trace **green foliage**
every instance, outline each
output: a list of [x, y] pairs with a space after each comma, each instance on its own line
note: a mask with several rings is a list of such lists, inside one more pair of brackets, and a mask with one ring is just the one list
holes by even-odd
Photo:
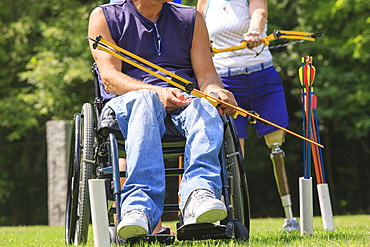
[[197, 2], [197, 0], [182, 0], [182, 4], [190, 6], [196, 6]]
[[[290, 22], [298, 21], [298, 25], [292, 28], [296, 30], [315, 32], [321, 32], [325, 34], [314, 43], [306, 42], [301, 45], [297, 45], [287, 50], [285, 54], [274, 54], [278, 66], [286, 66], [290, 74], [296, 75], [294, 68], [298, 68], [300, 63], [300, 56], [313, 55], [313, 62], [317, 69], [317, 76], [314, 84], [319, 101], [319, 116], [325, 121], [335, 121], [335, 130], [344, 133], [349, 139], [368, 138], [370, 131], [370, 117], [366, 108], [370, 103], [370, 87], [368, 81], [370, 77], [366, 70], [370, 63], [369, 55], [370, 35], [369, 17], [366, 13], [369, 9], [368, 0], [358, 0], [354, 5], [352, 1], [298, 1], [293, 8], [297, 11], [288, 12]], [[280, 19], [289, 19], [278, 15], [274, 15], [275, 21], [271, 21], [276, 26]], [[296, 95], [300, 91], [295, 90], [292, 94]], [[281, 64], [280, 61], [286, 61], [286, 64]], [[278, 29], [286, 29], [284, 25]], [[277, 6], [283, 5], [280, 2]], [[273, 7], [269, 12], [273, 12]]]
[[[35, 224], [47, 222], [46, 209], [46, 160], [45, 121], [52, 119], [71, 119], [74, 113], [80, 110], [82, 103], [86, 101], [92, 101], [93, 96], [92, 77], [90, 69], [93, 61], [89, 51], [88, 43], [86, 38], [89, 13], [97, 5], [99, 1], [81, 4], [82, 1], [52, 0], [47, 2], [30, 0], [30, 1], [20, 0], [16, 1], [1, 1], [0, 6], [0, 28], [2, 35], [0, 42], [0, 63], [3, 68], [0, 72], [0, 134], [2, 142], [0, 152], [0, 167], [3, 171], [0, 177], [0, 224]], [[25, 211], [22, 207], [27, 201], [33, 202], [27, 204], [32, 208]], [[16, 205], [10, 207], [9, 203], [17, 201]], [[23, 195], [23, 188], [28, 188]], [[41, 200], [32, 200], [37, 197]]]
[[29, 129], [43, 126], [45, 119], [69, 119], [77, 109], [77, 105], [84, 99], [91, 99], [91, 79], [90, 68], [92, 61], [86, 37], [88, 17], [93, 5], [79, 6], [77, 1], [55, 1], [50, 9], [44, 4], [36, 4], [38, 10], [37, 19], [25, 15], [9, 25], [2, 25], [4, 37], [1, 41], [3, 46], [11, 49], [1, 49], [2, 57], [10, 70], [3, 70], [2, 87], [0, 105], [4, 110], [0, 111], [0, 118], [6, 120], [1, 122], [0, 126], [11, 129], [8, 138], [12, 140], [19, 140]]

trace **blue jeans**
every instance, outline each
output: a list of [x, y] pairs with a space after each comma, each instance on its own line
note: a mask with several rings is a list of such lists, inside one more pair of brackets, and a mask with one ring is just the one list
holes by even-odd
[[[180, 200], [180, 209], [183, 209], [190, 194], [197, 189], [205, 189], [213, 191], [217, 198], [221, 198], [221, 165], [218, 157], [223, 141], [223, 123], [216, 108], [203, 98], [194, 98], [186, 107], [169, 114], [168, 118], [172, 119], [165, 125], [166, 112], [157, 94], [149, 89], [130, 92], [110, 100], [105, 107], [109, 107], [114, 110], [122, 133], [125, 138], [125, 146], [127, 153], [126, 161], [127, 179], [122, 189], [121, 203], [123, 216], [125, 212], [135, 209], [144, 211], [148, 217], [150, 232], [155, 228], [163, 212], [165, 192], [165, 176], [161, 140], [166, 131], [171, 133], [176, 128], [175, 132], [184, 136], [186, 140], [184, 159], [184, 172], [179, 192]], [[193, 97], [191, 94], [186, 96]]]

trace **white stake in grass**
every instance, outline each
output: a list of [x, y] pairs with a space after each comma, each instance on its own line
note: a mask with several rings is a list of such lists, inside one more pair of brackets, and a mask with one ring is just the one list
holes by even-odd
[[88, 184], [89, 182], [89, 189], [91, 208], [92, 224], [93, 228], [94, 240], [94, 247], [110, 247], [109, 226], [108, 218], [107, 205], [105, 186], [105, 180], [101, 179], [89, 179]]
[[300, 209], [300, 223], [301, 235], [312, 235], [313, 233], [313, 206], [312, 185], [312, 178], [307, 179], [303, 177], [299, 177], [299, 187]]

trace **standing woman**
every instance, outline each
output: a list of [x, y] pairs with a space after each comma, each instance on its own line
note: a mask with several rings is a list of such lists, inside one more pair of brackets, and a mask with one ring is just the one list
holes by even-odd
[[[222, 80], [225, 87], [233, 93], [240, 107], [254, 110], [264, 118], [283, 127], [288, 127], [289, 121], [286, 106], [284, 91], [281, 78], [274, 68], [270, 51], [267, 47], [256, 57], [256, 51], [260, 51], [263, 47], [262, 38], [266, 36], [268, 9], [267, 0], [198, 0], [197, 8], [204, 16], [212, 45], [218, 49], [226, 48], [239, 45], [243, 39], [247, 42], [248, 48], [235, 51], [225, 52], [214, 54], [213, 61], [218, 73]], [[267, 126], [259, 122], [255, 126], [258, 137], [264, 137], [266, 144], [271, 150], [271, 158], [278, 190], [280, 195], [286, 218], [284, 222], [283, 229], [288, 231], [299, 230], [298, 220], [293, 217], [291, 197], [285, 170], [284, 153], [281, 147], [285, 138], [283, 131], [271, 126]], [[244, 153], [244, 141], [247, 137], [247, 126], [248, 120], [240, 115], [235, 121], [237, 126], [243, 153]]]

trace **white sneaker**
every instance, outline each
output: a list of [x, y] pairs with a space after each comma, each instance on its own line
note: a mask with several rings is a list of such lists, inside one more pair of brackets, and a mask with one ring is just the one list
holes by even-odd
[[148, 234], [148, 221], [147, 217], [144, 212], [143, 212], [139, 210], [133, 210], [125, 213], [122, 219], [117, 228], [117, 232], [119, 236], [123, 239], [128, 239], [128, 238], [140, 235]]
[[211, 223], [222, 220], [227, 216], [226, 206], [223, 202], [215, 198], [215, 196], [210, 190], [200, 189], [193, 192], [189, 197], [185, 205], [183, 212], [182, 211], [183, 217], [184, 225], [196, 223]]

